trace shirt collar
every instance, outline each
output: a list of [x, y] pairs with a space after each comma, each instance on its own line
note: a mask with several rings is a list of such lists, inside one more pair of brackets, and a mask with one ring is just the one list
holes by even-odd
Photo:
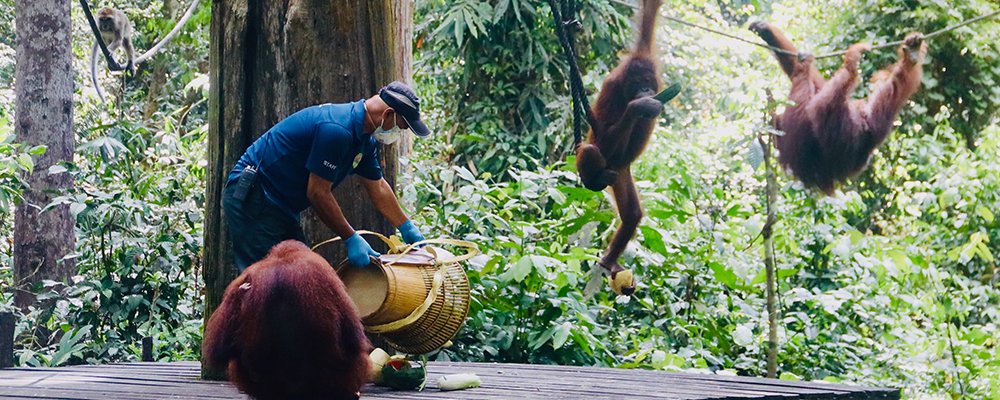
[[363, 99], [352, 104], [350, 119], [350, 127], [353, 137], [363, 142], [364, 140], [364, 125], [366, 109], [365, 110], [364, 104], [365, 100]]

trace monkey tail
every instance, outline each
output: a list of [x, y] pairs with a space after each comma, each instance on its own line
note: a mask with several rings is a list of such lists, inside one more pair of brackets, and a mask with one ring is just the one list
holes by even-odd
[[654, 39], [654, 34], [656, 23], [656, 17], [663, 0], [644, 0], [642, 9], [639, 39], [636, 46], [635, 54], [648, 55], [652, 54], [652, 46]]
[[98, 81], [96, 64], [97, 64], [98, 43], [95, 41], [94, 46], [93, 44], [90, 65], [90, 69], [92, 81], [99, 98], [100, 98], [102, 104], [106, 104], [105, 98], [101, 88]]

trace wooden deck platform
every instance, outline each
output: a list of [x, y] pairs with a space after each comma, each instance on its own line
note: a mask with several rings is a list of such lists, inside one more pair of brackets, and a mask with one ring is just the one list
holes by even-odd
[[[899, 399], [899, 390], [764, 379], [652, 371], [562, 366], [473, 363], [433, 363], [429, 365], [428, 388], [421, 392], [402, 392], [371, 386], [364, 388], [362, 399], [463, 399], [476, 400], [501, 399], [824, 399]], [[246, 397], [226, 382], [207, 382], [199, 379], [199, 364], [194, 362], [141, 363], [53, 368], [28, 368], [0, 370], [0, 399], [241, 399]], [[482, 379], [482, 387], [463, 391], [441, 392], [435, 386], [436, 379], [445, 373], [477, 373]]]

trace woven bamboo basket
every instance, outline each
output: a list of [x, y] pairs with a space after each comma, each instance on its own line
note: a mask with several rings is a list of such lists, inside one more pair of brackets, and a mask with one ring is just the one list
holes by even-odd
[[[373, 235], [386, 242], [390, 249], [389, 253], [373, 259], [372, 265], [362, 268], [351, 267], [346, 260], [338, 264], [337, 271], [358, 311], [366, 330], [379, 335], [393, 348], [403, 353], [420, 354], [439, 349], [452, 339], [464, 323], [469, 309], [470, 291], [469, 280], [461, 263], [478, 254], [478, 247], [473, 243], [449, 239], [430, 239], [406, 246], [394, 236], [389, 238], [375, 232], [359, 231], [359, 233]], [[467, 250], [465, 254], [456, 256], [444, 249], [432, 245], [447, 245], [463, 247]], [[335, 238], [316, 245], [313, 249], [340, 240]]]

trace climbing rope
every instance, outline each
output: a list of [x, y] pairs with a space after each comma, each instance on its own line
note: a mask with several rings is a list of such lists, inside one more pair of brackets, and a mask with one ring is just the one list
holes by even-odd
[[[958, 28], [969, 24], [1000, 15], [1000, 9], [989, 14], [983, 15], [945, 28], [923, 35], [923, 39], [928, 39]], [[895, 47], [905, 42], [901, 40], [872, 46], [872, 49], [875, 49], [889, 47]], [[821, 58], [837, 56], [845, 54], [847, 50], [843, 50], [834, 52], [822, 54], [815, 57], [816, 58]]]
[[[769, 45], [749, 40], [714, 29], [696, 24], [677, 18], [665, 15], [661, 15], [663, 18], [688, 26], [706, 31], [760, 47], [766, 48], [779, 54], [792, 55], [798, 55], [798, 53], [791, 52]], [[963, 26], [1000, 15], [1000, 9], [991, 13], [970, 19], [954, 25], [923, 35], [925, 39], [931, 38]], [[826, 53], [815, 56], [816, 59], [838, 56], [845, 54], [846, 50], [838, 51]], [[888, 47], [894, 47], [903, 43], [903, 40], [886, 43], [872, 46], [872, 49], [876, 49]], [[638, 10], [640, 6], [621, 0], [611, 0], [612, 2]]]
[[590, 126], [594, 125], [594, 120], [577, 62], [578, 57], [575, 47], [575, 29], [579, 26], [579, 22], [575, 17], [577, 10], [576, 0], [549, 0], [549, 4], [553, 14], [556, 32], [570, 68], [569, 75], [573, 109], [574, 147], [582, 142], [583, 129], [581, 119], [585, 118]]

